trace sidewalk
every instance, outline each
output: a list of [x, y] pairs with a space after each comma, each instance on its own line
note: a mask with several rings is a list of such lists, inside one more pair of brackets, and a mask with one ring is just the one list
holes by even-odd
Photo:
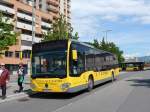
[[[27, 94], [30, 90], [30, 85], [29, 76], [26, 76], [24, 82], [23, 86], [24, 88], [24, 92], [19, 93], [15, 93], [16, 90], [18, 90], [17, 80], [17, 76], [15, 75], [11, 75], [10, 77], [10, 81], [7, 86], [7, 98], [4, 100], [3, 100], [0, 98], [0, 103], [7, 102], [5, 101], [10, 101], [14, 99], [19, 99], [19, 98], [28, 96], [28, 94]], [[0, 91], [0, 95], [1, 97], [1, 89]]]

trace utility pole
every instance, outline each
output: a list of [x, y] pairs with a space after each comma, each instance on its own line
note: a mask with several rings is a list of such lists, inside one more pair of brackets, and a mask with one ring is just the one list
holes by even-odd
[[32, 44], [34, 44], [35, 40], [35, 2], [36, 1], [32, 0]]
[[105, 38], [106, 42], [108, 42], [107, 35], [108, 37], [108, 32], [111, 32], [113, 30], [106, 30], [102, 32], [106, 33], [105, 34]]
[[[36, 21], [35, 14], [35, 0], [32, 0], [32, 46], [34, 44], [35, 40], [35, 19]], [[28, 64], [28, 74], [32, 73], [31, 72], [30, 70], [31, 66], [31, 60], [27, 62]], [[31, 58], [32, 55], [32, 50], [30, 56]]]

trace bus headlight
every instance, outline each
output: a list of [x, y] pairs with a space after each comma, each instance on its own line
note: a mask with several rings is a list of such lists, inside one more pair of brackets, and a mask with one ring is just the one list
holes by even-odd
[[61, 85], [61, 88], [62, 90], [67, 89], [69, 88], [71, 84], [69, 83], [65, 83]]

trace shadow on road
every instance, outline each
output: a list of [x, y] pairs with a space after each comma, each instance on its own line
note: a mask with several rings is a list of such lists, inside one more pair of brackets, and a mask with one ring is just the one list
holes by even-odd
[[133, 80], [128, 80], [126, 81], [131, 81], [135, 83], [133, 84], [130, 85], [132, 86], [138, 86], [136, 87], [141, 86], [150, 88], [150, 79], [131, 79]]
[[86, 91], [88, 90], [83, 90], [79, 92], [75, 93], [42, 93], [44, 92], [32, 94], [31, 91], [32, 90], [30, 90], [25, 93], [29, 94], [30, 98], [35, 98], [38, 99], [36, 98], [43, 99], [57, 99], [61, 100], [62, 98], [62, 100], [67, 99], [71, 99], [77, 97], [77, 96], [87, 94], [85, 95], [89, 94], [95, 90], [96, 91], [99, 87], [109, 84], [111, 84], [111, 81], [107, 81], [107, 82], [100, 84], [94, 87], [93, 91], [89, 92]]
[[85, 92], [86, 91], [82, 91], [77, 93], [71, 93], [73, 94], [69, 93], [71, 94], [67, 93], [44, 93], [40, 92], [42, 93], [37, 93], [30, 95], [31, 98], [35, 98], [44, 99], [57, 99], [61, 100], [62, 98], [62, 100], [66, 99], [70, 99], [79, 95]]

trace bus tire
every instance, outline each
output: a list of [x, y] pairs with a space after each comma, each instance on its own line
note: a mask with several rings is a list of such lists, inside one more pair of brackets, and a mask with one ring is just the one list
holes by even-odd
[[88, 92], [92, 91], [92, 90], [94, 86], [94, 81], [92, 76], [89, 76], [88, 83], [88, 89], [87, 87]]
[[112, 79], [111, 77], [113, 83], [115, 80], [115, 76], [113, 71], [112, 74]]

